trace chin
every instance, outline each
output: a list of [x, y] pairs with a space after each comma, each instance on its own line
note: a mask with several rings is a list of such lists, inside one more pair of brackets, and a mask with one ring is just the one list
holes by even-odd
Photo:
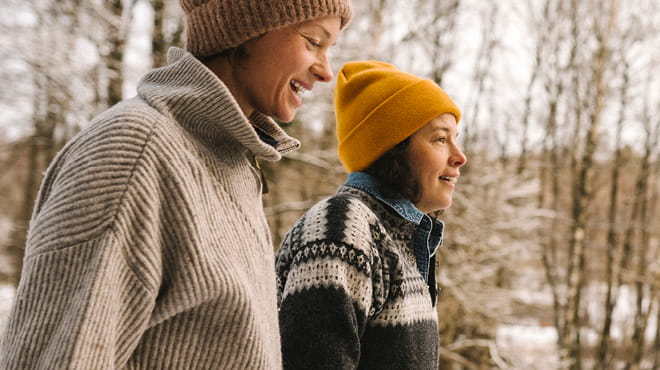
[[434, 208], [434, 212], [443, 211], [451, 207], [452, 203], [451, 199], [450, 201], [439, 204], [435, 207]]
[[288, 123], [292, 122], [295, 118], [296, 114], [296, 110], [295, 109], [293, 110], [287, 110], [276, 112], [274, 112], [271, 116], [275, 118], [279, 121], [284, 123]]

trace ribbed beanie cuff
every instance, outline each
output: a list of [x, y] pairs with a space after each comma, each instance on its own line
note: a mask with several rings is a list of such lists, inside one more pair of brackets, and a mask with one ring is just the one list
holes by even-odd
[[263, 0], [179, 0], [186, 17], [186, 36], [187, 40], [186, 49], [199, 58], [214, 55], [226, 50], [240, 45], [248, 40], [274, 29], [324, 16], [335, 15], [341, 17], [341, 29], [349, 22], [352, 16], [350, 0], [277, 0], [273, 1]]
[[349, 173], [365, 169], [390, 149], [407, 138], [434, 118], [444, 113], [452, 113], [458, 122], [462, 113], [448, 95], [432, 80], [421, 78], [399, 70], [389, 64], [376, 61], [359, 61], [345, 64], [339, 71], [334, 96], [338, 143], [338, 155], [342, 164]]

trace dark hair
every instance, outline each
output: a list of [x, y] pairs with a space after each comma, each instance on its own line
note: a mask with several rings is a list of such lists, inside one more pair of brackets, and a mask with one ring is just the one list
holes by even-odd
[[387, 186], [383, 190], [384, 196], [394, 196], [400, 194], [414, 203], [418, 200], [418, 185], [414, 178], [412, 171], [405, 154], [410, 142], [410, 136], [387, 151], [374, 162], [362, 171], [376, 178]]

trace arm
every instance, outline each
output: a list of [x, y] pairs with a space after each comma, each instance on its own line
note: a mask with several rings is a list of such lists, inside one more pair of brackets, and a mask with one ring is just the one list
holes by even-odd
[[21, 281], [7, 327], [0, 357], [0, 368], [97, 368], [120, 367], [130, 356], [147, 324], [153, 304], [152, 296], [136, 278], [117, 253], [117, 245], [110, 234], [60, 250], [28, 257], [25, 262]]
[[[0, 368], [96, 368], [119, 367], [126, 362], [147, 325], [158, 289], [144, 271], [138, 268], [142, 263], [128, 252], [130, 248], [139, 250], [145, 260], [157, 250], [154, 245], [148, 245], [146, 236], [136, 237], [138, 232], [145, 234], [152, 228], [150, 215], [139, 214], [126, 205], [131, 198], [129, 193], [131, 174], [139, 155], [140, 150], [108, 153], [98, 150], [94, 152], [69, 146], [58, 157], [49, 170], [41, 188], [27, 240], [25, 261], [20, 282], [4, 336], [0, 345]], [[89, 135], [98, 138], [102, 135]]]

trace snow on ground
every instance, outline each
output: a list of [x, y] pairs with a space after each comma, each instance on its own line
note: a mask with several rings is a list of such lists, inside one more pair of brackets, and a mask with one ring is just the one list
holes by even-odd
[[557, 333], [554, 327], [549, 327], [525, 325], [500, 325], [497, 330], [496, 335], [496, 343], [502, 355], [513, 363], [516, 369], [542, 370], [555, 369], [560, 368], [556, 349]]

